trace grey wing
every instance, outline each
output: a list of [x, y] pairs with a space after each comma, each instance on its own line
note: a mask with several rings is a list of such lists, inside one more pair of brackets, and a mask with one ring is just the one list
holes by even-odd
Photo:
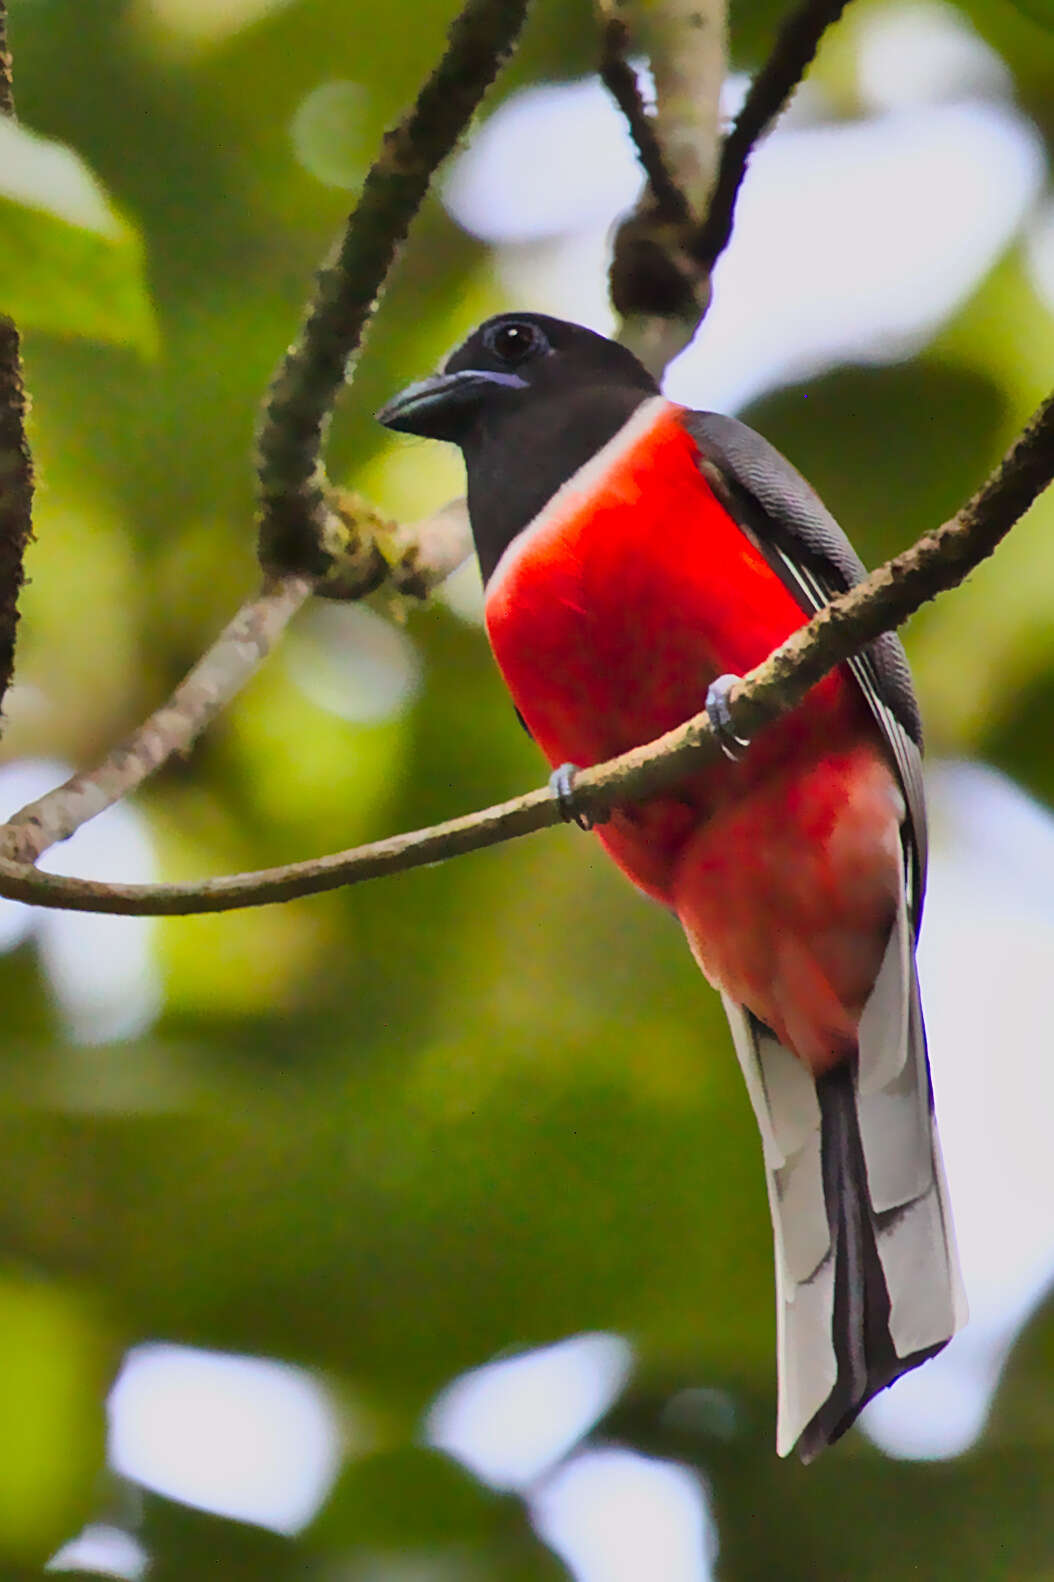
[[[755, 543], [804, 611], [810, 615], [865, 576], [866, 571], [841, 528], [805, 479], [773, 446], [740, 421], [717, 414], [688, 411], [683, 420], [699, 447], [701, 468], [712, 487]], [[847, 663], [882, 733], [900, 780], [908, 813], [904, 829], [908, 909], [916, 934], [920, 923], [926, 876], [928, 846], [922, 772], [922, 727], [906, 657], [896, 633], [886, 633]]]

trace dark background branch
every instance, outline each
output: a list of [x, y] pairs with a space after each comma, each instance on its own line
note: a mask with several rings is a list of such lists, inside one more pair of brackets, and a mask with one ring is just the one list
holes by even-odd
[[664, 148], [661, 120], [646, 111], [634, 71], [625, 57], [632, 40], [620, 13], [603, 17], [600, 74], [627, 123], [649, 182], [649, 192], [617, 230], [610, 275], [612, 302], [625, 321], [643, 316], [684, 326], [680, 346], [690, 340], [710, 304], [712, 268], [730, 240], [738, 194], [753, 149], [786, 104], [814, 58], [824, 34], [840, 17], [849, 0], [806, 0], [782, 23], [771, 55], [754, 78], [744, 104], [721, 148], [714, 182], [703, 211], [694, 211]]
[[13, 90], [12, 59], [7, 36], [7, 7], [6, 0], [0, 0], [0, 114], [9, 117], [14, 117], [15, 109]]
[[636, 71], [627, 58], [629, 38], [625, 23], [619, 16], [611, 16], [603, 22], [599, 76], [624, 117], [650, 188], [657, 218], [670, 223], [683, 223], [691, 219], [688, 202], [669, 169], [654, 122], [644, 101]]
[[702, 266], [711, 269], [730, 239], [739, 190], [755, 145], [787, 103], [812, 62], [825, 32], [840, 18], [849, 0], [805, 0], [781, 25], [772, 53], [753, 79], [745, 101], [723, 145], [717, 180], [705, 219], [692, 244], [692, 254]]
[[[0, 311], [0, 706], [12, 680], [18, 615], [18, 599], [24, 580], [23, 559], [32, 531], [33, 466], [25, 431], [27, 401], [23, 382], [19, 334], [13, 321]], [[7, 39], [7, 10], [5, 0], [0, 0], [0, 114], [14, 117], [11, 56]]]

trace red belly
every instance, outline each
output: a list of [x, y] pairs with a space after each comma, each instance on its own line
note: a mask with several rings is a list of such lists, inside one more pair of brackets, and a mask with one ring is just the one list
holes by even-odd
[[[741, 764], [713, 763], [659, 798], [621, 808], [596, 832], [614, 859], [639, 887], [677, 911], [706, 974], [774, 1027], [812, 1066], [832, 1063], [851, 1042], [860, 1008], [878, 968], [896, 894], [897, 791], [865, 704], [848, 676], [837, 671], [812, 690], [804, 705], [762, 735]], [[760, 553], [721, 506], [698, 470], [694, 443], [676, 422], [677, 408], [666, 405], [644, 437], [619, 459], [587, 500], [567, 490], [507, 553], [488, 585], [487, 626], [498, 663], [529, 729], [551, 763], [591, 764], [649, 740], [700, 711], [710, 682], [722, 672], [745, 673], [806, 619]]]

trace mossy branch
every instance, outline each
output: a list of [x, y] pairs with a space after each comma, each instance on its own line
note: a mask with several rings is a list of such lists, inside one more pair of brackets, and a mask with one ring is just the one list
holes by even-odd
[[450, 30], [447, 50], [406, 116], [387, 133], [343, 234], [320, 268], [300, 332], [283, 359], [265, 399], [258, 434], [259, 544], [261, 563], [272, 574], [296, 573], [324, 577], [338, 560], [351, 597], [378, 585], [386, 575], [385, 563], [368, 530], [355, 538], [335, 512], [322, 460], [331, 414], [395, 258], [423, 201], [435, 171], [455, 145], [516, 42], [528, 9], [528, 0], [468, 0]]

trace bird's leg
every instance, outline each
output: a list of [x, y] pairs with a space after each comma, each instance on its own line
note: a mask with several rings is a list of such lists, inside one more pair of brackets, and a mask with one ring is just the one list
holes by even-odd
[[731, 689], [743, 678], [734, 674], [728, 673], [720, 676], [711, 683], [706, 694], [705, 707], [720, 748], [725, 757], [734, 762], [741, 760], [750, 744], [750, 739], [737, 735], [732, 724], [728, 700]]
[[608, 815], [602, 814], [596, 817], [585, 811], [576, 811], [571, 805], [570, 800], [573, 790], [574, 778], [580, 767], [568, 761], [554, 769], [549, 780], [550, 789], [557, 802], [561, 816], [567, 822], [573, 822], [580, 828], [587, 831], [591, 830], [597, 822], [606, 822]]

